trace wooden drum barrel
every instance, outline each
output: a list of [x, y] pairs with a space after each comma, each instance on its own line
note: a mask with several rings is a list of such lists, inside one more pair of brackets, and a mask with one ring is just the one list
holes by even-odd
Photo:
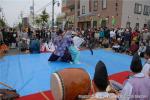
[[77, 100], [79, 95], [88, 95], [88, 94], [90, 91], [91, 87], [91, 83], [89, 74], [84, 70], [80, 68], [69, 68], [62, 70], [52, 74], [51, 81], [51, 87], [52, 93], [54, 97], [55, 100]]

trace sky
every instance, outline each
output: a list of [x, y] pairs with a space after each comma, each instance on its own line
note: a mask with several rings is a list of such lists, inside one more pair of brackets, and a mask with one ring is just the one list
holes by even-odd
[[[19, 23], [19, 22], [21, 19], [21, 12], [23, 12], [23, 17], [25, 17], [29, 16], [30, 12], [30, 6], [32, 6], [32, 2], [33, 0], [0, 0], [0, 7], [2, 7], [4, 14], [8, 24], [11, 26], [15, 25], [15, 24]], [[52, 0], [34, 0], [35, 3], [35, 12], [36, 12], [40, 9], [44, 7], [47, 3], [52, 2]], [[59, 6], [55, 5], [55, 17], [61, 13], [61, 6], [57, 7]], [[47, 11], [50, 15], [51, 16], [52, 11], [52, 7], [50, 4], [46, 9]], [[61, 0], [56, 0], [59, 1], [61, 4]], [[37, 13], [35, 14], [37, 14], [41, 13], [39, 12]]]

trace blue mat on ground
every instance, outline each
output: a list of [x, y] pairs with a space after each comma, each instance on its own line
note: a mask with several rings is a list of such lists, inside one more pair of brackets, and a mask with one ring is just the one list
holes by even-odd
[[[27, 54], [11, 56], [7, 56], [3, 58], [0, 62], [0, 81], [10, 85], [11, 86], [17, 90], [22, 96], [31, 94], [36, 93], [41, 91], [50, 90], [50, 77], [52, 73], [60, 70], [66, 68], [83, 68], [90, 74], [91, 78], [93, 77], [94, 73], [95, 66], [98, 61], [101, 60], [106, 64], [109, 75], [119, 72], [129, 70], [129, 68], [132, 57], [127, 55], [115, 53], [111, 51], [107, 51], [102, 49], [98, 50], [94, 50], [94, 55], [91, 55], [90, 51], [86, 50], [85, 51], [81, 51], [80, 56], [80, 58], [81, 64], [72, 64], [60, 62], [48, 62], [48, 59], [50, 55], [50, 53], [36, 54]], [[0, 88], [2, 87], [1, 85]]]

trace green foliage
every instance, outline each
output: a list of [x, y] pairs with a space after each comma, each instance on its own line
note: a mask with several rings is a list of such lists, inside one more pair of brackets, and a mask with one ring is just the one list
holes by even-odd
[[0, 27], [5, 27], [6, 25], [6, 24], [1, 18], [0, 20]]
[[40, 18], [38, 17], [36, 17], [35, 20], [36, 25], [39, 26], [40, 26], [42, 22]]
[[42, 10], [42, 15], [41, 13], [40, 18], [42, 22], [42, 24], [44, 24], [48, 22], [49, 15], [48, 14], [45, 9], [43, 12]]
[[35, 18], [35, 22], [38, 27], [43, 26], [48, 23], [48, 20], [49, 16], [47, 12], [45, 11], [47, 10], [43, 10], [41, 14]]

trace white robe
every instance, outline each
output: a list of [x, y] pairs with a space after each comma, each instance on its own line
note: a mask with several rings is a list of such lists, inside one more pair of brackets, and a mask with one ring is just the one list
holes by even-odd
[[77, 36], [76, 35], [73, 39], [74, 44], [78, 49], [80, 46], [84, 41], [85, 40]]

